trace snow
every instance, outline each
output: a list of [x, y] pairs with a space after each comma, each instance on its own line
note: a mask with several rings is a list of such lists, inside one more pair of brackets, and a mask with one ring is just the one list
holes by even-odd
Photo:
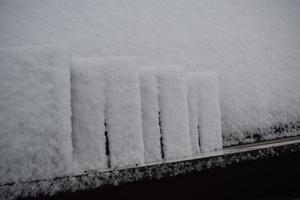
[[138, 66], [138, 60], [130, 57], [113, 57], [111, 58], [103, 58], [98, 60], [100, 66], [105, 72], [105, 81], [106, 85], [105, 89], [106, 101], [106, 108], [105, 113], [108, 125], [108, 136], [110, 159], [111, 168], [117, 168], [138, 165], [144, 163], [144, 150], [142, 126], [141, 101], [140, 84]]
[[105, 86], [103, 70], [99, 66], [99, 64], [92, 59], [77, 58], [73, 58], [71, 64], [71, 82], [72, 116], [72, 125], [73, 157], [75, 164], [76, 170], [83, 171], [96, 169], [107, 168], [106, 146], [106, 142], [104, 122], [104, 111], [105, 99], [104, 90]]
[[[10, 0], [0, 0], [0, 47], [51, 44], [66, 44], [70, 46], [70, 54], [75, 57], [83, 57], [119, 55], [132, 55], [139, 58], [146, 65], [158, 65], [163, 67], [165, 63], [185, 66], [190, 71], [215, 71], [219, 75], [221, 116], [224, 144], [229, 145], [248, 140], [252, 142], [255, 135], [266, 139], [296, 135], [295, 126], [300, 120], [300, 36], [300, 2], [293, 0], [246, 0], [242, 1], [230, 0], [221, 1], [213, 0], [200, 0], [182, 1], [164, 0], [137, 1], [123, 0], [108, 1], [88, 0], [83, 2], [79, 0], [51, 0], [46, 1], [30, 0], [26, 1]], [[52, 75], [65, 70], [68, 61], [64, 61], [66, 52], [59, 50], [55, 53], [53, 49], [48, 59], [48, 50], [40, 50], [41, 54], [27, 51], [28, 57], [23, 56], [13, 61], [12, 55], [4, 56], [6, 50], [1, 50], [1, 60], [6, 59], [0, 66], [13, 65], [9, 70], [17, 69], [13, 74], [1, 69], [0, 91], [1, 121], [14, 116], [14, 120], [1, 126], [1, 163], [1, 181], [10, 181], [17, 180], [15, 174], [22, 173], [21, 179], [51, 176], [62, 173], [70, 161], [61, 162], [71, 150], [67, 136], [71, 129], [63, 118], [69, 115], [67, 99], [69, 94], [65, 91], [65, 87], [59, 87], [62, 77]], [[38, 143], [41, 138], [36, 136], [43, 123], [52, 128], [41, 132], [46, 135], [43, 146], [49, 146], [49, 150], [42, 151]], [[41, 66], [50, 66], [50, 62], [59, 64], [44, 78], [39, 79], [42, 73], [35, 71], [45, 69]], [[140, 118], [129, 127], [135, 130], [141, 129]], [[24, 133], [34, 137], [26, 137], [18, 132], [9, 132], [9, 128], [15, 130], [27, 129]], [[141, 153], [134, 155], [131, 163], [141, 163]], [[289, 128], [283, 132], [276, 131], [277, 127], [285, 127], [287, 124]], [[21, 67], [27, 63], [32, 63], [35, 70], [25, 71], [31, 64]], [[7, 162], [12, 169], [9, 173], [3, 164]], [[45, 92], [53, 89], [54, 95], [48, 97]], [[16, 114], [30, 111], [31, 119], [23, 114]], [[7, 97], [8, 94], [16, 95], [17, 91], [20, 98]], [[27, 122], [13, 127], [18, 120]], [[27, 80], [21, 86], [13, 86], [23, 80]], [[30, 160], [36, 164], [30, 167], [26, 167]], [[12, 76], [16, 77], [15, 82], [6, 78]], [[35, 155], [26, 160], [23, 155]], [[18, 168], [20, 160], [25, 169]], [[32, 84], [40, 80], [43, 84]], [[138, 107], [139, 102], [131, 102]], [[5, 112], [15, 107], [15, 111]], [[193, 143], [193, 153], [197, 151]], [[32, 97], [26, 93], [35, 93]], [[14, 148], [16, 153], [9, 153]], [[42, 155], [46, 158], [40, 162]], [[121, 166], [128, 164], [123, 161]], [[53, 118], [58, 119], [54, 124]], [[42, 176], [41, 170], [46, 171]], [[57, 92], [63, 95], [55, 95]], [[142, 149], [140, 143], [138, 149]], [[25, 152], [25, 146], [29, 146]], [[56, 108], [47, 109], [52, 106]]]
[[[77, 126], [75, 120], [73, 121], [74, 127], [78, 127], [73, 132], [73, 138], [76, 143], [74, 147], [78, 149], [78, 156], [74, 150], [75, 155], [85, 169], [92, 169], [109, 167], [114, 168], [119, 168], [144, 164], [144, 151], [142, 125], [141, 106], [141, 98], [139, 74], [137, 69], [138, 65], [138, 59], [127, 56], [112, 56], [108, 57], [97, 57], [73, 58], [73, 64], [75, 63], [77, 74], [74, 78], [76, 84], [73, 88], [78, 92], [77, 98], [77, 105], [73, 109], [75, 111], [73, 119], [78, 119]], [[107, 131], [108, 158], [108, 162], [106, 162], [105, 150], [106, 144], [105, 131]]]
[[70, 90], [70, 80], [69, 57], [67, 49], [62, 46], [36, 46], [34, 47], [23, 47], [1, 48], [0, 53], [0, 126], [0, 183], [6, 183], [18, 181], [24, 181], [51, 178], [61, 175], [70, 173], [72, 162], [71, 121]]
[[140, 69], [140, 82], [141, 92], [142, 114], [142, 120], [143, 132], [144, 146], [145, 150], [144, 155], [145, 163], [150, 163], [162, 160], [161, 147], [161, 141], [160, 143], [161, 136], [159, 123], [159, 119], [158, 112], [159, 114], [158, 95], [158, 87], [157, 78], [151, 69]]
[[140, 70], [142, 105], [142, 117], [145, 151], [145, 163], [158, 161], [162, 159], [171, 160], [182, 158], [191, 155], [191, 144], [189, 132], [187, 92], [186, 69], [180, 66], [172, 66], [167, 64], [161, 66], [157, 65], [153, 66], [140, 66]]
[[199, 108], [198, 103], [199, 99], [197, 89], [198, 86], [197, 79], [202, 77], [197, 77], [196, 73], [192, 72], [187, 74], [188, 94], [188, 99], [189, 119], [189, 129], [190, 133], [191, 143], [192, 154], [196, 155], [200, 153], [200, 145], [199, 126], [198, 120], [199, 118]]
[[160, 109], [160, 114], [162, 134], [163, 151], [165, 160], [179, 158], [191, 155], [191, 142], [189, 132], [189, 119], [187, 97], [187, 83], [185, 74], [186, 70], [182, 67], [174, 66], [168, 67], [163, 68], [161, 67], [157, 73], [158, 77], [158, 85], [159, 91], [158, 98], [158, 102]]
[[215, 0], [192, 0], [188, 1], [158, 0], [142, 1], [120, 0], [111, 1], [95, 0], [87, 0], [83, 2], [79, 0], [50, 0], [46, 1], [32, 0], [23, 1], [15, 0], [0, 0], [0, 46], [44, 44], [58, 44], [65, 43], [71, 46], [71, 54], [80, 57], [120, 55], [131, 55], [141, 58], [145, 64], [152, 65], [168, 63], [185, 66], [190, 70], [199, 71], [216, 71], [219, 75], [223, 130], [225, 139], [243, 140], [248, 133], [255, 133], [257, 129], [263, 129], [267, 131], [269, 127], [279, 122], [289, 123], [299, 121], [300, 117], [300, 55], [300, 2], [293, 0], [246, 0], [242, 1], [230, 0], [221, 1]]
[[219, 92], [218, 77], [216, 73], [212, 72], [193, 72], [188, 74], [188, 80], [189, 84], [188, 93], [189, 105], [190, 117], [189, 115], [190, 123], [190, 132], [192, 140], [193, 153], [198, 153], [199, 149], [199, 140], [201, 152], [206, 152], [218, 149], [222, 149], [222, 138], [221, 119], [221, 115], [219, 99]]

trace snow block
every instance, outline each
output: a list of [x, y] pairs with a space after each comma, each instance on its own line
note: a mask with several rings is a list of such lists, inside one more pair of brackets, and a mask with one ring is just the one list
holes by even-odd
[[160, 115], [162, 132], [163, 149], [164, 157], [167, 161], [169, 159], [180, 158], [191, 155], [191, 142], [189, 132], [189, 127], [187, 93], [187, 88], [186, 73], [183, 67], [172, 66], [165, 68], [159, 69], [158, 76], [159, 98]]
[[192, 72], [188, 74], [188, 82], [189, 88], [188, 92], [189, 106], [190, 132], [192, 140], [193, 153], [198, 153], [198, 145], [200, 140], [200, 146], [201, 152], [206, 152], [211, 151], [217, 149], [222, 149], [222, 141], [221, 118], [221, 114], [219, 100], [219, 94], [218, 77], [216, 73], [212, 72]]
[[104, 120], [104, 110], [105, 100], [104, 89], [105, 85], [104, 78], [104, 74], [98, 63], [93, 60], [94, 59], [74, 58], [71, 63], [71, 80], [72, 112], [72, 122], [73, 129], [72, 133], [73, 149], [73, 156], [75, 167], [75, 169], [80, 171], [96, 169], [107, 168], [106, 143]]
[[196, 155], [200, 153], [200, 141], [198, 121], [199, 121], [198, 112], [198, 100], [199, 102], [198, 96], [199, 96], [197, 91], [198, 89], [198, 84], [197, 82], [199, 77], [193, 73], [188, 73], [187, 77], [188, 81], [188, 99], [189, 119], [189, 129], [190, 133], [191, 141], [192, 154]]
[[51, 178], [69, 173], [72, 165], [71, 117], [70, 94], [70, 79], [69, 58], [67, 49], [63, 47], [47, 46], [38, 46], [34, 47], [9, 47], [0, 49], [0, 154], [0, 183], [7, 183], [19, 181], [25, 181]]
[[106, 99], [106, 106], [105, 115], [107, 119], [110, 162], [112, 168], [117, 168], [137, 165], [144, 163], [144, 149], [142, 127], [141, 105], [140, 84], [138, 66], [138, 62], [136, 59], [129, 57], [114, 57], [110, 58], [103, 58], [98, 60], [105, 73], [105, 81], [106, 85], [105, 89]]
[[141, 97], [142, 107], [142, 119], [143, 135], [145, 152], [144, 153], [144, 157], [145, 163], [150, 163], [160, 161], [162, 160], [161, 147], [161, 136], [159, 124], [159, 119], [158, 112], [159, 114], [158, 99], [158, 91], [157, 76], [153, 72], [153, 70], [145, 69], [141, 69], [140, 72]]

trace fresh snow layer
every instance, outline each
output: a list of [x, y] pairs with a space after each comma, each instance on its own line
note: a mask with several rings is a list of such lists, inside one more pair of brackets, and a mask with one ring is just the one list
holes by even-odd
[[198, 104], [199, 100], [199, 95], [197, 91], [198, 83], [199, 76], [193, 72], [187, 74], [188, 90], [188, 99], [189, 119], [189, 128], [191, 140], [191, 144], [192, 154], [199, 154], [200, 152], [200, 145], [199, 126], [198, 120], [199, 118], [198, 113], [199, 108]]
[[70, 45], [72, 55], [79, 56], [135, 55], [148, 65], [171, 63], [184, 66], [189, 70], [202, 71], [215, 71], [219, 74], [220, 88], [220, 101], [222, 112], [222, 126], [225, 139], [236, 138], [242, 142], [247, 133], [254, 133], [259, 129], [266, 128], [263, 133], [269, 132], [268, 128], [279, 122], [288, 123], [300, 120], [300, 55], [300, 1], [294, 0], [245, 0], [241, 1], [233, 0], [220, 1], [216, 0], [192, 0], [188, 1], [160, 0], [143, 1], [121, 0], [108, 1], [100, 0], [68, 0], [29, 0], [25, 1], [15, 0], [0, 0], [0, 46], [43, 44], [41, 43], [56, 44], [66, 43]]
[[158, 81], [158, 86], [159, 90], [158, 101], [160, 113], [160, 121], [162, 132], [163, 153], [165, 159], [170, 159], [179, 158], [191, 155], [191, 142], [189, 132], [188, 110], [187, 93], [187, 87], [186, 74], [185, 69], [177, 66], [161, 68], [157, 71]]
[[157, 76], [153, 72], [153, 70], [145, 69], [140, 69], [140, 85], [141, 91], [142, 113], [142, 120], [143, 132], [144, 146], [145, 150], [144, 155], [145, 163], [149, 163], [162, 160], [161, 137], [158, 112], [159, 114], [158, 95], [158, 89]]
[[112, 168], [131, 166], [144, 163], [144, 149], [142, 127], [141, 102], [140, 93], [140, 86], [139, 73], [137, 67], [138, 60], [130, 57], [112, 57], [110, 58], [106, 58], [98, 59], [99, 65], [105, 72], [105, 85], [106, 83], [105, 91], [106, 99], [105, 118], [107, 119], [110, 162]]
[[71, 168], [72, 160], [71, 123], [70, 88], [70, 81], [69, 58], [67, 49], [63, 47], [45, 46], [38, 46], [34, 47], [21, 47], [1, 48], [0, 51], [0, 152], [0, 183], [51, 178], [56, 176], [68, 174]]
[[218, 77], [216, 73], [212, 72], [193, 72], [188, 74], [188, 89], [189, 109], [190, 113], [189, 117], [190, 121], [190, 132], [192, 140], [192, 147], [193, 153], [197, 153], [199, 150], [199, 140], [201, 152], [206, 152], [211, 151], [217, 149], [222, 149], [222, 137], [221, 120], [221, 116], [219, 100], [219, 94]]
[[71, 84], [72, 114], [72, 123], [73, 131], [72, 129], [73, 149], [73, 157], [76, 170], [87, 170], [107, 168], [106, 146], [106, 142], [104, 120], [104, 113], [105, 99], [104, 90], [105, 86], [104, 77], [104, 72], [100, 67], [98, 62], [96, 62], [92, 59], [74, 58], [71, 63]]

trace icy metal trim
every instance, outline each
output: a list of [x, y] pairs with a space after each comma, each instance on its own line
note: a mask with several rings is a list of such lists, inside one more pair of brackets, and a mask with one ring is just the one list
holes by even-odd
[[176, 160], [132, 168], [125, 168], [116, 170], [102, 171], [93, 170], [82, 175], [65, 177], [61, 177], [49, 180], [44, 180], [29, 182], [23, 182], [12, 184], [0, 185], [0, 199], [10, 199], [34, 197], [44, 197], [67, 192], [71, 192], [89, 190], [109, 185], [117, 186], [118, 184], [157, 179], [176, 176], [194, 172], [199, 172], [208, 169], [216, 168], [220, 167], [223, 168], [235, 163], [247, 161], [261, 160], [267, 158], [276, 157], [287, 154], [300, 151], [300, 137], [295, 137], [293, 138], [283, 139], [248, 145], [244, 145], [227, 148], [221, 151], [211, 152], [198, 156], [187, 157], [183, 160]]

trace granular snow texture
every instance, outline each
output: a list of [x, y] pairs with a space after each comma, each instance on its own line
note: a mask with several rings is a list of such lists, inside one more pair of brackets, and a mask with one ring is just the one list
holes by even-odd
[[190, 117], [189, 115], [190, 123], [190, 132], [192, 140], [193, 153], [197, 153], [198, 151], [199, 140], [201, 152], [206, 152], [211, 151], [217, 149], [222, 149], [222, 139], [221, 120], [221, 116], [219, 100], [219, 94], [218, 77], [216, 73], [212, 72], [193, 72], [188, 74], [188, 78], [189, 86], [188, 91], [189, 105]]
[[71, 82], [72, 116], [72, 123], [73, 131], [72, 129], [73, 149], [73, 157], [76, 170], [87, 170], [107, 168], [106, 147], [106, 142], [104, 122], [104, 107], [105, 103], [104, 88], [105, 86], [103, 70], [99, 66], [99, 64], [92, 59], [73, 58], [71, 64]]
[[200, 152], [200, 138], [199, 133], [198, 118], [198, 94], [196, 90], [197, 90], [197, 80], [198, 76], [194, 75], [194, 73], [189, 73], [187, 74], [188, 88], [188, 99], [189, 119], [189, 129], [190, 133], [191, 141], [192, 154], [199, 154]]
[[50, 178], [69, 173], [72, 162], [71, 121], [69, 56], [67, 51], [64, 47], [44, 46], [37, 47], [23, 47], [1, 48], [0, 51], [0, 152], [0, 183]]
[[107, 119], [108, 129], [109, 150], [111, 167], [116, 168], [136, 165], [144, 163], [144, 149], [142, 127], [141, 105], [139, 72], [137, 66], [138, 62], [136, 59], [129, 57], [113, 57], [111, 58], [103, 58], [98, 60], [100, 66], [105, 72], [105, 81], [106, 85], [105, 89], [106, 101], [105, 115]]
[[190, 70], [201, 71], [215, 71], [219, 74], [220, 86], [220, 101], [222, 112], [222, 126], [224, 135], [228, 145], [244, 140], [246, 135], [250, 137], [260, 129], [265, 129], [259, 133], [267, 133], [271, 127], [278, 123], [290, 123], [300, 120], [300, 55], [300, 1], [294, 0], [228, 0], [224, 1], [214, 0], [191, 0], [187, 1], [161, 0], [140, 1], [124, 0], [105, 1], [101, 0], [69, 0], [28, 0], [24, 1], [16, 0], [0, 0], [0, 46], [43, 44], [57, 44], [65, 43], [70, 45], [72, 56], [82, 56], [133, 55], [140, 58], [145, 64], [150, 65], [169, 63], [185, 66]]
[[140, 79], [142, 110], [142, 120], [143, 132], [144, 146], [145, 150], [144, 155], [145, 163], [149, 163], [162, 160], [161, 145], [161, 136], [159, 122], [159, 117], [158, 112], [159, 114], [158, 95], [158, 87], [157, 78], [151, 69], [140, 69]]
[[171, 66], [173, 67], [160, 68], [157, 72], [158, 78], [158, 82], [159, 94], [158, 101], [160, 109], [160, 114], [162, 134], [163, 151], [165, 159], [170, 159], [179, 158], [191, 155], [191, 142], [189, 132], [188, 110], [187, 93], [187, 87], [186, 74], [185, 69], [177, 66]]

